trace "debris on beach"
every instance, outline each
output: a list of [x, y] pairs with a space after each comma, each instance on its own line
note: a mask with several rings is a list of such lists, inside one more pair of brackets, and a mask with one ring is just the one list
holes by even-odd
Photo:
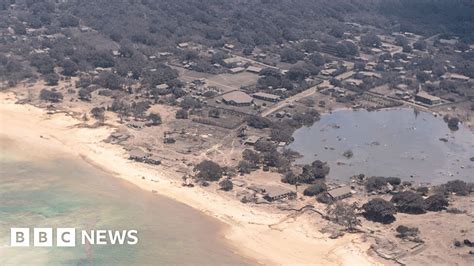
[[348, 150], [344, 152], [343, 155], [345, 157], [348, 159], [352, 158], [354, 154], [353, 154], [352, 150]]

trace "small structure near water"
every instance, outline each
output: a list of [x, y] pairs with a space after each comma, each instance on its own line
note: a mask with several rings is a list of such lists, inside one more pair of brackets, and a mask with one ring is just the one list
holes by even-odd
[[162, 160], [155, 155], [147, 153], [139, 149], [134, 149], [129, 152], [129, 159], [135, 161], [150, 164], [156, 165], [160, 165]]
[[270, 187], [265, 187], [265, 192], [264, 199], [271, 202], [274, 201], [287, 198], [292, 199], [296, 197], [296, 193], [295, 192], [282, 187], [279, 187], [274, 186]]
[[439, 97], [431, 95], [426, 92], [422, 91], [421, 91], [415, 95], [415, 101], [416, 101], [431, 105], [439, 104], [441, 101], [441, 99]]
[[352, 195], [350, 187], [346, 186], [342, 186], [344, 187], [341, 187], [334, 189], [328, 191], [329, 196], [334, 200], [340, 200], [346, 198], [353, 196]]
[[149, 155], [141, 150], [139, 149], [134, 149], [129, 152], [129, 159], [132, 160], [139, 162], [144, 162], [144, 161]]
[[131, 136], [126, 133], [115, 132], [111, 134], [106, 141], [107, 142], [114, 144], [121, 143], [119, 142], [126, 141]]

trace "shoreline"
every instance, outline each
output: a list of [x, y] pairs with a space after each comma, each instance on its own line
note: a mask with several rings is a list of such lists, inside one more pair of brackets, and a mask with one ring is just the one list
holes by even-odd
[[[77, 127], [81, 122], [63, 113], [48, 115], [45, 110], [29, 105], [16, 104], [16, 98], [12, 92], [2, 92], [0, 98], [1, 128], [0, 133], [18, 141], [38, 144], [42, 149], [38, 151], [44, 159], [55, 155], [47, 150], [51, 148], [75, 156], [100, 169], [129, 182], [150, 193], [156, 193], [189, 206], [211, 217], [216, 218], [225, 225], [222, 234], [232, 248], [241, 256], [253, 259], [262, 264], [308, 264], [371, 265], [380, 264], [366, 253], [367, 245], [356, 243], [361, 237], [360, 235], [347, 235], [339, 239], [332, 240], [320, 233], [310, 221], [295, 221], [296, 224], [279, 224], [284, 215], [263, 211], [225, 198], [217, 193], [207, 191], [197, 187], [191, 189], [182, 187], [178, 174], [168, 169], [158, 169], [133, 162], [127, 159], [121, 146], [104, 143], [103, 139], [107, 138], [114, 128], [109, 126], [104, 126], [97, 128], [85, 128]], [[279, 229], [269, 227], [278, 223]]]

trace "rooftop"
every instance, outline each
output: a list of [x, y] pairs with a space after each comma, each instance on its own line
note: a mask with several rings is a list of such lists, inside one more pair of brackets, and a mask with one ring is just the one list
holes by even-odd
[[442, 78], [447, 79], [452, 79], [463, 80], [468, 81], [470, 78], [464, 75], [459, 74], [455, 73], [447, 73], [443, 75]]
[[263, 68], [252, 66], [248, 66], [246, 70], [250, 72], [256, 73], [260, 73], [262, 69]]
[[345, 195], [351, 194], [351, 190], [350, 187], [346, 186], [345, 186], [334, 189], [330, 190], [329, 189], [328, 194], [333, 198], [338, 198]]
[[245, 71], [245, 68], [241, 67], [234, 67], [236, 68], [232, 68], [231, 67], [230, 72], [235, 73], [237, 73]]
[[144, 158], [148, 156], [148, 154], [144, 152], [140, 149], [134, 149], [129, 152], [129, 157], [132, 158]]
[[223, 97], [222, 97], [225, 102], [233, 102], [237, 104], [241, 104], [250, 103], [253, 101], [252, 97], [251, 97], [247, 94], [241, 91], [233, 91], [223, 95]]
[[249, 136], [245, 141], [245, 143], [251, 144], [255, 144], [260, 138], [259, 136]]
[[257, 92], [259, 93], [254, 93], [253, 96], [259, 98], [265, 98], [279, 100], [281, 97], [277, 95], [261, 92]]
[[364, 76], [368, 77], [381, 78], [382, 76], [378, 73], [367, 71], [360, 71], [359, 73], [363, 75]]
[[229, 57], [231, 58], [227, 58], [222, 61], [226, 64], [232, 64], [241, 62], [241, 60], [239, 58], [235, 57]]
[[265, 187], [265, 191], [267, 195], [267, 196], [271, 197], [275, 197], [286, 194], [291, 193], [292, 193], [292, 191], [286, 188], [278, 186], [267, 186], [269, 187]]
[[416, 96], [431, 100], [432, 101], [439, 101], [440, 99], [439, 97], [435, 96], [432, 95], [424, 91], [421, 91], [417, 93]]
[[335, 77], [336, 79], [343, 80], [347, 79], [354, 75], [356, 73], [353, 71], [349, 71], [344, 73], [343, 73]]
[[163, 83], [164, 84], [157, 85], [156, 88], [159, 89], [166, 89], [170, 87], [168, 85]]

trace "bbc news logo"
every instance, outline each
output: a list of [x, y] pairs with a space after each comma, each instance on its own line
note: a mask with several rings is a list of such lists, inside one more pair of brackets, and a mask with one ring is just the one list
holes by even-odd
[[[33, 231], [29, 228], [11, 228], [10, 247], [29, 247], [32, 241], [34, 247], [52, 247], [54, 242], [56, 247], [76, 247], [76, 228], [56, 228], [53, 233], [53, 228], [33, 228]], [[139, 242], [138, 235], [138, 230], [80, 230], [80, 245], [135, 245]]]

